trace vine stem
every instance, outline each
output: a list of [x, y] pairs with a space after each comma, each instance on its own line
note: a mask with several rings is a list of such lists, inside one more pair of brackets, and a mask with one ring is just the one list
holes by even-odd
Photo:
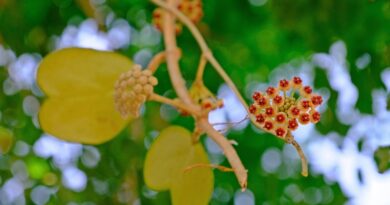
[[197, 71], [196, 76], [194, 83], [197, 83], [202, 82], [204, 70], [206, 65], [207, 61], [204, 56], [205, 55], [201, 55]]
[[[156, 72], [156, 71], [161, 64], [162, 63], [165, 61], [166, 57], [166, 53], [167, 52], [163, 51], [154, 56], [149, 63], [147, 67], [152, 73]], [[181, 55], [181, 50], [179, 49], [176, 50], [176, 55], [177, 55], [179, 59]]]
[[245, 191], [245, 190], [247, 186], [247, 170], [244, 168], [240, 159], [233, 147], [231, 143], [219, 132], [214, 129], [206, 119], [202, 118], [200, 119], [199, 119], [198, 123], [201, 129], [205, 131], [222, 149], [224, 154], [228, 160], [231, 165], [243, 191]]
[[307, 177], [308, 175], [308, 167], [306, 158], [304, 153], [299, 144], [293, 139], [291, 142], [292, 145], [294, 146], [298, 153], [300, 157], [301, 161], [302, 170], [301, 172], [302, 176]]
[[[196, 111], [200, 111], [200, 108], [193, 104], [185, 85], [185, 82], [180, 71], [178, 62], [179, 56], [174, 55], [174, 51], [177, 50], [175, 27], [174, 25], [175, 21], [175, 17], [168, 13], [163, 16], [164, 20], [163, 25], [163, 31], [165, 47], [166, 57], [168, 68], [168, 70], [172, 84], [176, 92], [180, 99], [192, 109]], [[176, 5], [176, 0], [167, 0], [167, 4]]]
[[181, 101], [176, 101], [157, 94], [156, 93], [152, 93], [149, 97], [149, 101], [150, 100], [158, 102], [165, 104], [167, 104], [180, 109], [193, 115], [195, 114], [187, 105], [180, 102]]
[[[190, 97], [183, 78], [180, 71], [178, 63], [179, 57], [173, 53], [177, 48], [176, 41], [175, 26], [175, 17], [171, 13], [167, 12], [164, 16], [163, 30], [167, 64], [168, 66], [168, 70], [172, 84], [176, 92], [179, 97], [183, 102], [187, 106], [191, 109], [193, 113], [202, 113], [201, 108], [193, 103]], [[236, 152], [228, 140], [220, 133], [215, 130], [210, 124], [207, 119], [207, 114], [206, 116], [198, 114], [195, 117], [200, 128], [206, 133], [220, 146], [231, 165], [242, 189], [242, 190], [246, 190], [247, 180], [247, 171], [242, 164], [242, 163]], [[165, 2], [157, 1], [169, 7], [174, 7], [176, 4], [176, 0], [167, 0], [167, 5]]]
[[153, 74], [164, 60], [165, 60], [166, 56], [165, 52], [161, 52], [157, 54], [156, 54], [149, 63], [147, 67], [147, 69], [149, 69]]
[[299, 144], [294, 138], [294, 137], [291, 132], [292, 131], [288, 131], [288, 132], [285, 138], [284, 139], [286, 143], [291, 144], [292, 144], [298, 153], [299, 157], [300, 156], [302, 169], [301, 174], [302, 176], [307, 177], [308, 175], [308, 164], [304, 153]]
[[212, 53], [203, 37], [200, 32], [196, 27], [186, 16], [173, 6], [161, 0], [151, 0], [152, 2], [175, 15], [183, 24], [187, 26], [190, 31], [199, 45], [205, 58], [208, 60], [217, 72], [232, 90], [239, 99], [239, 100], [244, 107], [248, 110], [248, 106], [242, 96], [233, 82], [219, 63], [215, 58]]
[[199, 164], [194, 164], [185, 168], [184, 171], [185, 172], [187, 172], [195, 168], [214, 168], [219, 170], [223, 172], [233, 172], [234, 170], [232, 168], [226, 167], [219, 165], [213, 164], [209, 164], [197, 163]]

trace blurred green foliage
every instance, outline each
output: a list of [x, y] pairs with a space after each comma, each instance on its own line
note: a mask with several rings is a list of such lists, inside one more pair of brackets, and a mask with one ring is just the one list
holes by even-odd
[[390, 168], [390, 147], [381, 147], [377, 149], [374, 156], [376, 161], [377, 161], [378, 167], [379, 172], [383, 173], [384, 172]]
[[[205, 16], [199, 27], [214, 53], [243, 94], [248, 80], [268, 81], [267, 76], [275, 67], [295, 59], [308, 59], [313, 52], [328, 52], [329, 46], [334, 42], [341, 39], [347, 44], [349, 66], [352, 80], [359, 90], [358, 109], [364, 113], [372, 113], [372, 105], [371, 90], [381, 87], [380, 72], [390, 64], [390, 2], [386, 0], [349, 0], [287, 1], [279, 0], [269, 1], [263, 6], [252, 6], [248, 1], [228, 0], [224, 1], [204, 1]], [[106, 180], [109, 184], [108, 192], [101, 194], [97, 194], [90, 180], [84, 192], [79, 193], [68, 190], [62, 186], [59, 180], [54, 184], [60, 186], [57, 195], [51, 198], [49, 204], [65, 204], [70, 201], [79, 202], [89, 201], [98, 204], [119, 204], [118, 196], [125, 188], [129, 189], [140, 198], [141, 204], [159, 205], [170, 204], [169, 194], [165, 192], [147, 197], [150, 192], [144, 187], [142, 168], [145, 155], [144, 138], [152, 139], [153, 130], [159, 130], [171, 123], [193, 129], [193, 119], [178, 116], [170, 123], [159, 117], [159, 104], [149, 103], [144, 117], [134, 122], [117, 137], [113, 140], [97, 147], [101, 153], [101, 159], [96, 168], [85, 167], [79, 160], [78, 165], [87, 175], [89, 179]], [[0, 0], [0, 43], [15, 51], [17, 55], [28, 52], [44, 55], [51, 51], [52, 35], [60, 35], [69, 23], [77, 25], [84, 19], [88, 18], [76, 1], [66, 0]], [[248, 187], [255, 195], [256, 204], [267, 202], [271, 204], [292, 204], [293, 200], [283, 192], [289, 184], [295, 184], [302, 190], [312, 187], [322, 188], [328, 187], [332, 188], [334, 199], [325, 204], [342, 204], [347, 200], [337, 184], [328, 182], [320, 175], [309, 175], [308, 179], [297, 175], [291, 178], [280, 179], [277, 174], [266, 174], [262, 169], [259, 162], [264, 151], [272, 146], [282, 150], [283, 142], [267, 134], [256, 134], [249, 125], [244, 131], [232, 131], [227, 137], [238, 142], [237, 151], [249, 172]], [[32, 146], [42, 132], [33, 125], [31, 118], [22, 113], [22, 100], [30, 91], [23, 91], [9, 97], [0, 91], [0, 126], [13, 131], [15, 140], [22, 140]], [[146, 0], [107, 0], [106, 3], [117, 17], [125, 19], [138, 30], [147, 22], [151, 22], [151, 17], [154, 6]], [[31, 153], [26, 156], [17, 156], [12, 153], [1, 157], [2, 168], [17, 160], [23, 160], [28, 168], [30, 176], [37, 184], [44, 183], [44, 175], [50, 173], [61, 177], [58, 169], [54, 167], [50, 161], [45, 161]], [[200, 52], [188, 29], [177, 40], [183, 52], [182, 66], [184, 77], [192, 82]], [[345, 135], [347, 127], [339, 122], [335, 116], [337, 93], [332, 91], [327, 110], [323, 115], [329, 118], [326, 122], [322, 122], [317, 126], [321, 132], [326, 133], [333, 130]], [[222, 187], [232, 196], [239, 187], [233, 174], [215, 171], [215, 187]], [[164, 67], [156, 72], [160, 82], [156, 92], [173, 96], [167, 71]], [[213, 70], [207, 67], [205, 82], [212, 91], [216, 92], [222, 81]], [[365, 53], [371, 54], [371, 62], [365, 70], [356, 69], [355, 60]], [[317, 69], [315, 87], [329, 87], [325, 72]], [[129, 48], [119, 51], [131, 57], [143, 47], [130, 44]], [[1, 169], [0, 176], [3, 182], [11, 175], [10, 170]], [[0, 69], [0, 83], [6, 79], [8, 72], [4, 69]], [[233, 204], [233, 197], [225, 203], [214, 200], [210, 204]], [[162, 49], [162, 45], [150, 48], [155, 52]], [[282, 164], [282, 169], [299, 169]], [[139, 19], [140, 13], [145, 14], [146, 19]], [[225, 159], [222, 165], [229, 166]]]

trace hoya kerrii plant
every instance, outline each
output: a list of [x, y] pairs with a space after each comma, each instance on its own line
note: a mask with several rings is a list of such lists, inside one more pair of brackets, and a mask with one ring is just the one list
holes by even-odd
[[[246, 190], [248, 173], [230, 141], [212, 126], [208, 120], [209, 113], [223, 106], [223, 99], [219, 99], [203, 84], [203, 74], [206, 64], [210, 63], [247, 110], [247, 118], [251, 120], [256, 127], [272, 134], [295, 147], [302, 161], [302, 176], [308, 176], [307, 163], [302, 150], [291, 133], [301, 124], [316, 123], [320, 120], [320, 114], [316, 109], [322, 102], [322, 97], [312, 93], [312, 88], [303, 84], [301, 78], [297, 76], [292, 79], [282, 79], [277, 86], [253, 93], [253, 102], [249, 107], [235, 85], [215, 58], [195, 25], [203, 15], [201, 0], [183, 0], [178, 3], [174, 0], [151, 0], [158, 6], [153, 15], [153, 20], [156, 26], [163, 33], [165, 50], [155, 55], [146, 68], [133, 63], [129, 58], [118, 53], [79, 48], [66, 48], [47, 55], [40, 64], [37, 75], [38, 84], [45, 93], [47, 97], [39, 113], [40, 124], [44, 131], [64, 140], [88, 144], [101, 144], [112, 139], [133, 120], [139, 117], [142, 105], [150, 100], [173, 106], [183, 114], [193, 118], [195, 122], [195, 130], [189, 130], [183, 127], [173, 125], [162, 130], [147, 154], [144, 166], [144, 181], [149, 188], [159, 191], [170, 190], [173, 204], [207, 204], [212, 194], [214, 182], [212, 167], [222, 171], [234, 173], [242, 190]], [[179, 62], [182, 52], [176, 42], [176, 36], [180, 34], [184, 24], [191, 31], [202, 52], [194, 81], [188, 90], [180, 70]], [[210, 164], [206, 152], [199, 140], [202, 135], [206, 135], [217, 143], [230, 163], [231, 167]], [[153, 92], [159, 81], [154, 73], [165, 61], [170, 76], [170, 80], [177, 95], [174, 100]]]

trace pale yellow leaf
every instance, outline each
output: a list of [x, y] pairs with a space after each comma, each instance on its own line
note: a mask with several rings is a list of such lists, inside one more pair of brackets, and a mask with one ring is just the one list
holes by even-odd
[[132, 62], [127, 58], [117, 53], [80, 48], [66, 48], [52, 53], [45, 57], [40, 64], [37, 73], [37, 80], [38, 84], [48, 97], [44, 103], [39, 113], [40, 124], [43, 130], [48, 133], [65, 140], [76, 142], [92, 144], [98, 144], [108, 141], [120, 132], [128, 121], [121, 118], [115, 109], [113, 96], [115, 83], [121, 73], [124, 73], [132, 67]]
[[177, 177], [180, 171], [181, 172], [183, 168], [193, 156], [194, 152], [191, 140], [191, 135], [189, 131], [181, 127], [177, 126], [172, 126], [163, 130], [159, 135], [150, 148], [147, 154], [144, 167], [144, 177], [146, 185], [151, 188], [155, 190], [165, 190], [169, 189], [171, 184], [172, 180], [176, 180]]
[[42, 130], [63, 140], [88, 144], [98, 144], [103, 143], [111, 139], [117, 135], [127, 123], [114, 108], [113, 99], [111, 95], [102, 96], [96, 95], [94, 96], [77, 97], [71, 98], [51, 97], [44, 102], [39, 113], [39, 118]]
[[[214, 179], [212, 169], [205, 167], [197, 167], [189, 170], [185, 172], [181, 172], [173, 181], [171, 189], [171, 196], [173, 205], [208, 205], [212, 194], [214, 185]], [[196, 164], [210, 164], [206, 153], [201, 144], [196, 144], [194, 148], [195, 153], [192, 158], [186, 165], [189, 166]]]
[[39, 66], [37, 73], [37, 82], [41, 89], [49, 96], [59, 96], [64, 97], [85, 96], [99, 94], [104, 95], [113, 91], [114, 85], [120, 74], [129, 70], [132, 66], [132, 62], [126, 57], [114, 52], [100, 51], [82, 48], [67, 48], [48, 54], [42, 61]]

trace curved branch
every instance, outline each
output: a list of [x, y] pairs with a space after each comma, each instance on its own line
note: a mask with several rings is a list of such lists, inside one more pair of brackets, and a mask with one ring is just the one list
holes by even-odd
[[[186, 25], [193, 35], [195, 39], [198, 43], [206, 59], [210, 62], [217, 72], [236, 95], [239, 99], [242, 105], [248, 110], [248, 106], [246, 102], [242, 96], [233, 82], [227, 74], [222, 67], [214, 57], [212, 53], [201, 34], [194, 24], [182, 13], [177, 9], [161, 0], [151, 0], [152, 2], [175, 15], [181, 22]], [[165, 32], [164, 30], [164, 34], [165, 36]]]
[[247, 185], [247, 171], [244, 167], [241, 161], [236, 152], [229, 141], [220, 133], [215, 130], [209, 123], [206, 119], [200, 119], [198, 124], [200, 128], [204, 130], [221, 148], [232, 167], [241, 187], [243, 191], [246, 189]]
[[148, 69], [149, 69], [153, 74], [161, 64], [162, 63], [163, 63], [166, 57], [166, 56], [165, 52], [161, 52], [157, 54], [151, 59], [151, 60], [148, 65], [147, 68]]
[[294, 139], [291, 142], [291, 143], [295, 148], [297, 151], [300, 157], [301, 161], [302, 170], [301, 172], [302, 176], [307, 177], [308, 175], [308, 168], [307, 161], [305, 155], [300, 146]]
[[187, 105], [171, 99], [165, 97], [154, 93], [149, 96], [149, 100], [159, 102], [161, 103], [170, 105], [176, 108], [184, 111], [192, 115], [196, 115], [195, 114]]
[[207, 63], [207, 61], [204, 55], [201, 55], [199, 62], [197, 71], [196, 76], [194, 81], [195, 83], [202, 82], [204, 70]]
[[297, 152], [300, 157], [301, 161], [302, 170], [301, 171], [301, 175], [305, 177], [309, 176], [308, 175], [308, 166], [306, 158], [304, 153], [302, 149], [297, 141], [295, 141], [294, 137], [291, 133], [291, 131], [288, 131], [286, 136], [283, 139], [286, 143], [291, 144], [293, 145]]
[[[171, 13], [167, 12], [164, 16], [164, 22], [163, 26], [164, 34], [164, 41], [166, 49], [166, 54], [168, 69], [173, 86], [179, 97], [194, 113], [199, 113], [196, 119], [200, 128], [204, 131], [220, 146], [231, 165], [243, 190], [245, 190], [247, 183], [247, 172], [242, 163], [236, 152], [228, 140], [211, 126], [207, 120], [207, 116], [203, 116], [201, 110], [199, 106], [195, 105], [190, 97], [179, 68], [178, 62], [179, 58], [173, 54], [177, 48], [176, 43], [175, 26], [175, 20]], [[175, 5], [175, 0], [167, 0], [168, 7], [174, 7], [171, 5]], [[165, 1], [161, 3], [165, 5]]]
[[214, 164], [210, 164], [196, 163], [198, 164], [194, 164], [187, 167], [182, 171], [187, 172], [193, 169], [198, 168], [212, 168], [217, 169], [223, 172], [231, 172], [235, 171], [231, 168], [226, 167], [219, 165]]
[[[161, 64], [161, 63], [165, 62], [166, 57], [166, 53], [167, 52], [163, 51], [154, 56], [150, 61], [147, 67], [147, 69], [149, 69], [153, 74], [156, 71]], [[176, 55], [177, 55], [179, 59], [181, 55], [181, 50], [177, 48], [175, 56]]]
[[[193, 104], [185, 85], [185, 82], [180, 71], [178, 61], [179, 57], [173, 54], [178, 49], [176, 44], [175, 23], [175, 17], [169, 13], [165, 13], [163, 17], [164, 18], [163, 27], [163, 32], [165, 45], [165, 49], [167, 61], [168, 69], [170, 76], [171, 81], [176, 92], [180, 99], [194, 110], [199, 111], [199, 108]], [[168, 0], [167, 3], [173, 5], [175, 5], [176, 0]]]

